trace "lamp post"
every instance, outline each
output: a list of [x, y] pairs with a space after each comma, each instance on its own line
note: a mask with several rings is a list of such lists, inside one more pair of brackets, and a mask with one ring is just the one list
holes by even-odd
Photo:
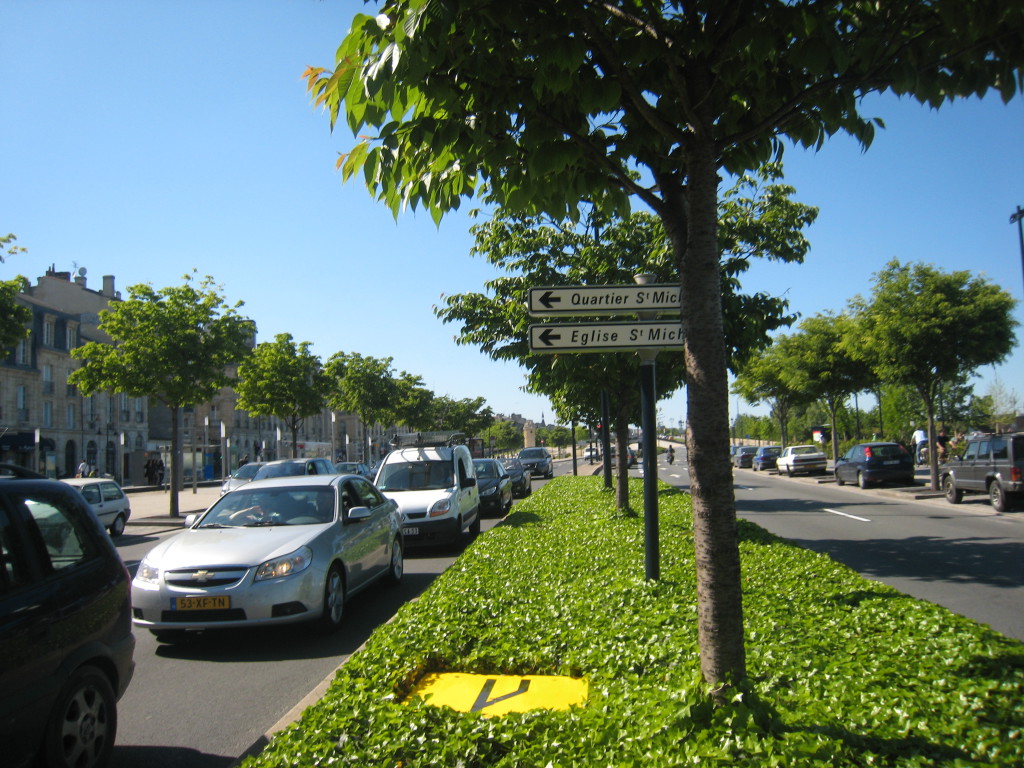
[[226, 437], [226, 425], [222, 419], [220, 423], [221, 460], [222, 480], [226, 480], [229, 474], [229, 470], [228, 451]]
[[202, 450], [202, 462], [204, 481], [205, 479], [205, 455], [209, 445], [209, 415], [204, 415], [204, 440]]
[[1022, 271], [1024, 271], [1024, 210], [1018, 205], [1014, 214], [1011, 215], [1010, 222], [1018, 224], [1018, 229], [1020, 248], [1021, 253]]

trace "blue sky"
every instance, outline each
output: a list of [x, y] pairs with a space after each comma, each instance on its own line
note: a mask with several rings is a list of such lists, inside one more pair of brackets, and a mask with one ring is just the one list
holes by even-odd
[[[0, 0], [0, 178], [0, 232], [14, 232], [29, 252], [0, 264], [0, 277], [87, 268], [90, 287], [100, 288], [102, 275], [114, 275], [122, 293], [130, 284], [175, 285], [193, 268], [222, 284], [228, 301], [243, 300], [264, 341], [287, 331], [325, 359], [340, 350], [393, 359], [395, 368], [419, 375], [433, 392], [457, 398], [483, 396], [496, 412], [552, 417], [546, 399], [522, 392], [523, 370], [453, 343], [456, 327], [443, 325], [430, 311], [441, 295], [479, 290], [495, 273], [482, 259], [470, 257], [469, 204], [436, 227], [428, 215], [409, 212], [395, 219], [357, 180], [344, 185], [333, 163], [354, 141], [345, 126], [330, 134], [327, 118], [310, 104], [301, 75], [307, 65], [329, 67], [354, 14], [365, 9], [361, 0], [130, 1]], [[756, 265], [745, 280], [747, 289], [783, 294], [803, 316], [842, 308], [854, 294], [870, 294], [870, 277], [892, 258], [981, 273], [1020, 300], [1024, 295], [1020, 245], [1009, 217], [1024, 200], [1024, 99], [1005, 106], [995, 96], [951, 105], [937, 113], [910, 101], [879, 97], [867, 102], [864, 112], [887, 122], [866, 154], [844, 136], [835, 138], [816, 154], [791, 149], [785, 156], [786, 181], [796, 187], [796, 198], [822, 210], [808, 234], [813, 249], [804, 266]], [[1018, 349], [1004, 366], [983, 369], [976, 390], [983, 395], [996, 377], [1024, 398], [1024, 357]], [[669, 425], [685, 418], [684, 396], [679, 393], [659, 404], [659, 417]], [[764, 412], [740, 403], [742, 412]]]

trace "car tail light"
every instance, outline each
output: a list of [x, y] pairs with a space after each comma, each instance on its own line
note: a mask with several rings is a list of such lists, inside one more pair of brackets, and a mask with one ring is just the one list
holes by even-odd
[[1012, 466], [1010, 472], [1011, 481], [1017, 483], [1022, 482], [1022, 469], [1018, 466]]

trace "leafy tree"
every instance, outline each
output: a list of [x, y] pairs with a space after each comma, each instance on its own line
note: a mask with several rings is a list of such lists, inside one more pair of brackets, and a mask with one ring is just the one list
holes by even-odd
[[[10, 280], [0, 281], [0, 357], [28, 336], [32, 317], [31, 310], [26, 306], [17, 302], [16, 297], [28, 288], [28, 280], [20, 275]], [[9, 257], [26, 251], [25, 247], [13, 245], [17, 238], [12, 233], [0, 238], [0, 263], [4, 263], [5, 257]]]
[[130, 286], [128, 299], [111, 303], [109, 308], [100, 312], [99, 328], [109, 336], [111, 343], [88, 342], [70, 353], [83, 361], [83, 366], [69, 376], [69, 382], [79, 387], [86, 396], [99, 391], [113, 391], [135, 397], [147, 396], [164, 404], [171, 413], [171, 470], [170, 517], [179, 517], [180, 444], [179, 415], [182, 409], [208, 401], [223, 387], [232, 382], [227, 368], [244, 360], [256, 331], [253, 321], [237, 313], [242, 301], [229, 308], [209, 275], [195, 286], [190, 275], [184, 275], [185, 284], [156, 290], [146, 284]]
[[522, 430], [513, 421], [495, 421], [480, 433], [488, 445], [493, 444], [495, 451], [509, 453], [516, 452], [523, 447], [523, 437]]
[[[850, 304], [858, 314], [858, 331], [850, 337], [849, 352], [866, 362], [883, 381], [914, 388], [924, 405], [930, 446], [935, 444], [935, 411], [942, 387], [970, 374], [981, 366], [1002, 362], [1014, 347], [1016, 321], [1012, 316], [1015, 300], [999, 287], [966, 271], [945, 273], [932, 266], [920, 263], [908, 265], [893, 260], [873, 278], [874, 290], [869, 301], [857, 296]], [[931, 488], [938, 490], [937, 451], [930, 451]]]
[[840, 130], [869, 146], [876, 123], [858, 113], [863, 94], [888, 90], [914, 96], [936, 107], [952, 97], [982, 93], [995, 84], [1005, 100], [1017, 93], [1024, 56], [1024, 5], [991, 0], [793, 2], [787, 0], [603, 3], [586, 1], [499, 3], [487, 1], [385, 0], [377, 17], [358, 15], [338, 50], [336, 70], [308, 69], [308, 86], [316, 102], [327, 107], [332, 125], [342, 116], [360, 141], [338, 162], [346, 179], [360, 171], [372, 193], [393, 210], [423, 205], [436, 220], [474, 194], [511, 210], [575, 219], [582, 199], [623, 212], [636, 197], [663, 222], [682, 284], [681, 309], [689, 383], [687, 389], [688, 441], [698, 574], [698, 626], [702, 673], [718, 703], [728, 699], [731, 684], [745, 677], [741, 577], [734, 501], [728, 457], [728, 383], [721, 294], [718, 188], [720, 171], [741, 174], [780, 154], [786, 139], [813, 148]]
[[[392, 358], [375, 358], [354, 353], [338, 352], [331, 356], [324, 367], [329, 381], [327, 401], [333, 409], [357, 414], [364, 425], [369, 426], [374, 424], [389, 425], [398, 423], [402, 404], [403, 391], [392, 368]], [[364, 456], [369, 456], [369, 444], [363, 446]]]
[[789, 377], [792, 387], [810, 398], [820, 400], [827, 408], [831, 430], [832, 458], [839, 456], [839, 431], [837, 427], [837, 409], [853, 394], [867, 389], [873, 382], [873, 374], [869, 366], [848, 352], [847, 337], [854, 332], [853, 319], [847, 315], [824, 314], [804, 319], [799, 326], [800, 332], [792, 336], [787, 347], [789, 360], [783, 374]]
[[327, 381], [323, 372], [320, 359], [309, 350], [310, 342], [295, 343], [290, 334], [276, 334], [274, 342], [264, 342], [257, 345], [250, 356], [240, 364], [238, 371], [239, 381], [234, 385], [238, 396], [238, 407], [255, 416], [274, 416], [285, 422], [291, 434], [291, 458], [297, 457], [298, 432], [304, 418], [321, 413], [325, 404]]
[[487, 430], [494, 422], [494, 412], [489, 406], [485, 406], [485, 399], [481, 397], [456, 400], [446, 396], [434, 397], [430, 409], [432, 416], [432, 424], [431, 429], [460, 432], [468, 436], [479, 436]]
[[809, 397], [786, 372], [792, 366], [793, 356], [790, 351], [791, 337], [781, 335], [771, 346], [751, 356], [738, 372], [732, 390], [746, 399], [751, 404], [764, 403], [769, 406], [772, 418], [777, 422], [782, 447], [789, 445], [789, 424], [794, 407], [807, 403]]

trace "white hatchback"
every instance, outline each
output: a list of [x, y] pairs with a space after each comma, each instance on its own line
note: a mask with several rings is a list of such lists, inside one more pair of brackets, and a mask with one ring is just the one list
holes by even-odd
[[78, 489], [80, 493], [113, 538], [121, 535], [131, 515], [130, 500], [115, 480], [107, 478], [69, 478], [61, 481]]

